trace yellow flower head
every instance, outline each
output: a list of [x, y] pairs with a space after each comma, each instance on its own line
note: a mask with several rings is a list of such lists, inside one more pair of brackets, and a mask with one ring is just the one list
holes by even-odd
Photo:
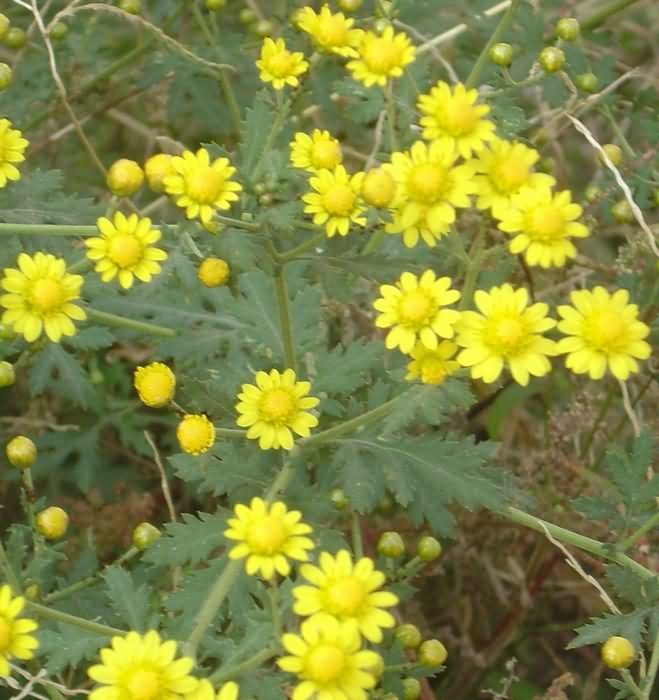
[[362, 186], [361, 194], [366, 204], [378, 208], [385, 208], [392, 204], [395, 198], [397, 185], [394, 176], [383, 166], [368, 171], [365, 175]]
[[7, 678], [10, 674], [9, 661], [13, 658], [21, 660], [31, 660], [34, 656], [34, 652], [38, 647], [38, 640], [30, 634], [38, 629], [38, 624], [29, 618], [18, 618], [25, 605], [25, 599], [21, 597], [13, 597], [9, 585], [2, 585], [0, 589], [0, 678]]
[[405, 33], [394, 34], [392, 26], [387, 26], [381, 34], [366, 32], [357, 48], [358, 57], [348, 62], [346, 66], [354, 79], [361, 82], [367, 87], [375, 85], [385, 86], [389, 79], [401, 76], [405, 67], [414, 61], [416, 50]]
[[333, 170], [342, 162], [342, 153], [339, 141], [331, 136], [329, 132], [325, 130], [314, 129], [311, 136], [303, 132], [296, 133], [290, 145], [291, 149], [290, 158], [292, 165], [297, 168], [314, 172], [322, 169]]
[[393, 220], [385, 229], [390, 233], [401, 233], [406, 247], [413, 247], [421, 237], [432, 248], [456, 219], [455, 207], [469, 207], [471, 203], [469, 195], [476, 191], [473, 175], [473, 167], [469, 164], [456, 165], [458, 154], [447, 141], [436, 141], [429, 145], [421, 141], [416, 141], [408, 152], [396, 152], [392, 154], [391, 163], [383, 166], [394, 178], [398, 184], [397, 197], [394, 205]]
[[160, 153], [152, 156], [145, 162], [144, 169], [149, 187], [156, 192], [165, 192], [164, 180], [166, 177], [177, 174], [172, 165], [172, 160], [173, 156], [168, 154]]
[[502, 218], [510, 207], [512, 196], [518, 193], [522, 187], [541, 188], [551, 188], [555, 183], [555, 179], [548, 174], [533, 172], [533, 167], [540, 157], [538, 152], [519, 142], [510, 142], [496, 138], [490, 143], [489, 147], [480, 151], [479, 156], [473, 163], [478, 174], [475, 178], [478, 190], [477, 208], [482, 209], [490, 209], [496, 218]]
[[88, 249], [87, 257], [92, 261], [96, 261], [95, 270], [100, 273], [103, 282], [108, 282], [117, 277], [120, 285], [125, 289], [132, 287], [134, 276], [143, 282], [149, 282], [153, 276], [159, 274], [161, 267], [159, 263], [167, 258], [167, 252], [151, 246], [161, 238], [160, 232], [152, 228], [150, 218], [140, 218], [134, 213], [127, 218], [120, 212], [116, 212], [113, 221], [103, 217], [97, 220], [97, 226], [103, 236], [86, 239], [85, 244]]
[[214, 257], [209, 257], [204, 259], [198, 267], [197, 276], [204, 286], [211, 288], [222, 286], [228, 281], [231, 272], [229, 264], [225, 260]]
[[576, 249], [570, 238], [584, 238], [590, 234], [586, 226], [575, 221], [582, 213], [582, 208], [571, 201], [571, 193], [567, 190], [554, 194], [547, 187], [525, 188], [511, 198], [511, 207], [500, 213], [499, 229], [508, 233], [515, 233], [509, 245], [510, 252], [514, 254], [523, 253], [527, 263], [532, 266], [538, 265], [544, 268], [563, 266], [568, 258], [576, 257]]
[[100, 652], [101, 663], [90, 667], [87, 675], [102, 686], [94, 689], [89, 696], [90, 700], [179, 700], [196, 689], [198, 682], [190, 673], [194, 665], [193, 658], [183, 657], [175, 660], [177, 649], [177, 643], [171, 640], [163, 642], [157, 632], [149, 631], [143, 635], [131, 631], [126, 636], [113, 636], [110, 647], [103, 648]]
[[145, 173], [137, 162], [129, 159], [120, 159], [112, 164], [108, 170], [106, 178], [106, 183], [109, 189], [114, 195], [122, 197], [129, 197], [138, 192], [144, 181]]
[[313, 8], [307, 6], [301, 9], [297, 15], [296, 22], [299, 28], [311, 36], [316, 48], [345, 57], [353, 57], [358, 55], [354, 47], [359, 45], [364, 32], [359, 29], [353, 29], [354, 19], [348, 19], [341, 13], [332, 13], [327, 5], [323, 5], [319, 13], [315, 12]]
[[309, 66], [301, 52], [292, 52], [287, 49], [284, 40], [280, 38], [275, 40], [265, 37], [261, 51], [261, 58], [255, 63], [260, 70], [259, 76], [262, 81], [272, 83], [273, 89], [282, 90], [287, 84], [296, 88], [299, 84], [298, 76], [306, 72]]
[[460, 297], [460, 292], [450, 288], [451, 280], [447, 277], [437, 278], [433, 270], [427, 270], [419, 277], [410, 272], [404, 272], [396, 285], [381, 285], [380, 290], [382, 297], [376, 300], [373, 305], [376, 310], [382, 312], [376, 319], [376, 326], [380, 328], [392, 328], [387, 335], [385, 343], [388, 349], [399, 347], [403, 353], [410, 353], [418, 340], [431, 351], [438, 347], [438, 338], [452, 338], [454, 334], [454, 326], [460, 317], [460, 312], [445, 307], [456, 302]]
[[150, 407], [162, 407], [168, 404], [174, 396], [176, 384], [176, 377], [170, 368], [165, 364], [158, 362], [153, 362], [145, 366], [138, 366], [134, 373], [134, 385], [141, 401], [146, 405]]
[[363, 557], [354, 563], [348, 550], [341, 550], [334, 556], [326, 552], [321, 552], [318, 567], [306, 563], [300, 569], [300, 575], [313, 585], [299, 585], [293, 588], [294, 604], [294, 613], [303, 616], [310, 616], [319, 613], [326, 613], [343, 622], [350, 620], [357, 622], [361, 634], [370, 642], [380, 643], [383, 637], [382, 630], [395, 627], [395, 619], [390, 613], [382, 609], [398, 605], [398, 598], [392, 593], [379, 590], [385, 582], [385, 575], [375, 569], [371, 558]]
[[360, 199], [360, 192], [364, 177], [362, 172], [350, 176], [342, 165], [338, 165], [334, 171], [326, 170], [320, 170], [308, 181], [315, 192], [311, 192], [303, 196], [303, 200], [306, 204], [304, 212], [313, 215], [313, 223], [320, 226], [324, 225], [328, 238], [332, 237], [337, 233], [342, 236], [347, 236], [351, 222], [363, 227], [367, 220], [363, 215], [364, 207]]
[[182, 450], [187, 453], [194, 455], [202, 454], [212, 447], [215, 442], [216, 432], [213, 424], [204, 414], [188, 414], [182, 418], [177, 427], [176, 433], [178, 441]]
[[211, 162], [208, 151], [202, 147], [195, 153], [186, 150], [182, 156], [173, 157], [171, 162], [176, 174], [164, 178], [165, 193], [174, 196], [177, 206], [184, 208], [188, 219], [199, 218], [204, 226], [210, 223], [215, 210], [228, 210], [233, 202], [238, 200], [238, 194], [243, 186], [231, 179], [236, 171], [227, 158], [222, 157]]
[[296, 380], [295, 372], [289, 368], [282, 373], [274, 369], [267, 373], [260, 370], [256, 375], [256, 386], [249, 384], [243, 384], [236, 409], [239, 414], [237, 424], [248, 429], [247, 435], [248, 439], [258, 439], [260, 449], [282, 448], [293, 449], [293, 432], [303, 437], [309, 436], [310, 430], [318, 424], [318, 419], [307, 411], [320, 403], [317, 398], [307, 396], [311, 386], [309, 382]]
[[278, 660], [278, 666], [283, 670], [297, 675], [300, 681], [291, 696], [296, 700], [315, 700], [336, 699], [365, 700], [367, 696], [366, 690], [373, 688], [376, 684], [376, 677], [368, 670], [380, 664], [381, 658], [376, 652], [361, 649], [361, 640], [357, 624], [353, 621], [342, 622], [327, 614], [318, 614], [302, 623], [299, 635], [288, 633], [283, 635], [282, 643], [289, 655]]
[[442, 340], [435, 350], [430, 350], [420, 342], [416, 344], [410, 353], [412, 360], [407, 366], [408, 372], [406, 376], [407, 380], [421, 379], [424, 384], [439, 385], [449, 376], [455, 373], [461, 366], [453, 358], [457, 350], [457, 345], [451, 341]]
[[185, 696], [185, 700], [238, 700], [239, 692], [239, 687], [236, 682], [230, 681], [223, 684], [216, 694], [210, 681], [206, 679], [201, 679], [196, 689], [191, 693]]
[[548, 373], [552, 367], [547, 357], [556, 355], [556, 344], [542, 334], [556, 325], [556, 321], [547, 317], [548, 307], [544, 302], [528, 305], [529, 299], [527, 289], [514, 289], [509, 283], [498, 287], [494, 287], [488, 292], [481, 290], [475, 291], [474, 300], [479, 312], [463, 311], [457, 327], [457, 344], [464, 348], [456, 358], [461, 365], [471, 368], [471, 376], [475, 379], [481, 379], [486, 383], [493, 383], [500, 375], [504, 366], [508, 366], [515, 381], [524, 386], [528, 384], [530, 375], [540, 377]]
[[259, 574], [266, 580], [271, 579], [275, 572], [287, 577], [291, 569], [288, 559], [305, 562], [309, 559], [308, 550], [313, 549], [314, 543], [307, 535], [313, 531], [308, 524], [301, 522], [302, 514], [298, 511], [289, 511], [283, 502], [267, 503], [260, 498], [252, 498], [249, 508], [242, 504], [236, 505], [234, 510], [236, 517], [228, 520], [228, 529], [224, 532], [225, 538], [239, 542], [229, 552], [229, 558], [234, 560], [246, 558], [246, 570], [249, 575]]
[[571, 293], [572, 306], [562, 305], [557, 308], [561, 319], [557, 327], [566, 337], [558, 342], [558, 352], [567, 354], [566, 367], [578, 374], [588, 373], [592, 379], [601, 379], [608, 369], [615, 377], [623, 381], [627, 380], [630, 374], [640, 370], [636, 359], [645, 360], [651, 355], [651, 345], [644, 340], [650, 333], [649, 327], [638, 319], [638, 306], [630, 303], [628, 290], [621, 289], [612, 294], [602, 287], [598, 286], [591, 290], [578, 290]]
[[418, 100], [418, 108], [423, 115], [420, 120], [420, 124], [423, 128], [423, 137], [429, 140], [439, 140], [455, 148], [464, 158], [469, 158], [473, 151], [480, 151], [486, 143], [495, 137], [495, 127], [493, 122], [482, 118], [491, 111], [488, 105], [477, 104], [478, 93], [476, 89], [467, 90], [461, 82], [452, 87], [440, 80], [430, 91], [430, 93], [421, 95]]
[[38, 251], [33, 257], [23, 252], [17, 257], [18, 268], [6, 268], [0, 286], [9, 293], [0, 296], [0, 305], [5, 308], [1, 322], [12, 327], [16, 333], [21, 333], [27, 342], [33, 342], [44, 332], [52, 342], [59, 342], [62, 336], [73, 336], [76, 330], [72, 320], [86, 320], [86, 313], [72, 302], [80, 298], [80, 291], [84, 277], [67, 273], [65, 260]]
[[12, 123], [7, 119], [0, 119], [0, 188], [4, 188], [9, 181], [15, 181], [21, 178], [18, 168], [13, 164], [23, 162], [25, 159], [24, 153], [29, 143], [27, 140], [22, 137], [22, 133], [18, 130], [12, 129]]

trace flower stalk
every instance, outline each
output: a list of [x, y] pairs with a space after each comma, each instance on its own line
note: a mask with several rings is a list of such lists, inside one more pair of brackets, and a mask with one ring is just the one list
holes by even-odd
[[161, 337], [176, 337], [177, 332], [173, 329], [150, 323], [131, 319], [95, 309], [87, 307], [86, 311], [90, 320], [108, 326], [125, 329]]

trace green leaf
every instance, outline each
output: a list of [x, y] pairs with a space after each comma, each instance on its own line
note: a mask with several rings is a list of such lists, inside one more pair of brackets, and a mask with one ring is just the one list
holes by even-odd
[[267, 90], [258, 93], [252, 107], [247, 109], [247, 116], [242, 132], [243, 136], [240, 147], [241, 167], [245, 174], [251, 173], [259, 158], [263, 153], [272, 125], [274, 118], [273, 112], [267, 101]]
[[39, 657], [44, 660], [46, 669], [49, 674], [57, 674], [68, 667], [75, 668], [83, 661], [89, 660], [96, 656], [99, 649], [108, 644], [108, 637], [83, 631], [67, 625], [59, 625], [57, 631], [46, 629], [40, 631], [38, 635], [40, 643], [39, 652]]
[[606, 614], [599, 618], [591, 618], [591, 622], [576, 629], [577, 635], [568, 645], [568, 649], [578, 648], [582, 646], [604, 642], [608, 637], [616, 635], [629, 639], [637, 650], [641, 648], [641, 638], [645, 629], [645, 620], [651, 610], [645, 608], [626, 614], [617, 615], [613, 614]]
[[643, 579], [630, 570], [614, 564], [610, 564], [607, 568], [606, 576], [618, 595], [623, 599], [638, 608], [651, 605], [659, 600], [659, 578]]
[[381, 364], [384, 352], [381, 342], [357, 340], [351, 343], [346, 347], [338, 345], [328, 352], [319, 355], [316, 361], [316, 372], [312, 382], [314, 395], [323, 392], [331, 395], [336, 394], [350, 394], [365, 383], [368, 379], [368, 371]]
[[94, 391], [82, 366], [77, 358], [73, 355], [68, 353], [57, 343], [49, 343], [43, 350], [35, 355], [33, 364], [30, 370], [30, 389], [33, 396], [37, 396], [49, 390], [64, 398], [68, 399], [86, 409], [94, 398]]
[[118, 566], [111, 566], [106, 571], [104, 577], [107, 587], [107, 594], [111, 604], [121, 619], [133, 630], [144, 633], [146, 624], [147, 605], [150, 595], [149, 590], [145, 585], [137, 586], [129, 572]]

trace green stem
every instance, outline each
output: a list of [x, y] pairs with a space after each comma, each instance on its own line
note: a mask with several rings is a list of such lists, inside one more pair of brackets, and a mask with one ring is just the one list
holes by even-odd
[[393, 96], [393, 91], [391, 81], [385, 90], [385, 102], [387, 117], [388, 130], [389, 134], [390, 150], [392, 152], [400, 150], [396, 130], [396, 108]]
[[228, 668], [220, 668], [215, 673], [210, 676], [210, 681], [215, 684], [220, 684], [233, 679], [238, 678], [247, 672], [260, 666], [266, 661], [276, 656], [280, 653], [280, 649], [279, 645], [273, 644], [261, 650], [242, 662]]
[[23, 486], [22, 493], [23, 506], [33, 534], [35, 555], [37, 555], [44, 545], [43, 539], [37, 525], [34, 503], [35, 498], [34, 485], [30, 468], [28, 467], [22, 471], [21, 477]]
[[297, 371], [295, 348], [291, 318], [289, 306], [288, 293], [285, 275], [285, 268], [281, 265], [275, 264], [274, 277], [275, 291], [279, 316], [286, 367]]
[[97, 226], [71, 225], [31, 224], [0, 223], [0, 235], [25, 235], [66, 236], [77, 237], [96, 236], [100, 235]]
[[623, 679], [625, 683], [635, 696], [640, 700], [644, 700], [644, 696], [641, 690], [635, 681], [632, 675], [628, 669], [622, 669], [620, 672]]
[[27, 600], [27, 608], [38, 617], [73, 626], [101, 635], [110, 636], [122, 636], [126, 634], [126, 631], [91, 621], [51, 608]]
[[19, 594], [22, 590], [20, 582], [10, 562], [5, 549], [0, 541], [0, 569], [2, 569], [14, 593]]
[[639, 0], [614, 0], [612, 2], [584, 19], [580, 20], [580, 26], [582, 31], [594, 29], [602, 24], [611, 16], [623, 10]]
[[501, 39], [507, 30], [512, 20], [520, 1], [521, 0], [512, 0], [510, 5], [500, 20], [491, 36], [478, 58], [465, 82], [465, 87], [468, 89], [475, 87], [482, 71], [488, 59], [488, 55], [491, 47]]
[[351, 519], [351, 527], [353, 551], [356, 559], [360, 559], [364, 556], [362, 533], [359, 513], [353, 511]]
[[306, 251], [311, 249], [321, 242], [325, 240], [326, 236], [325, 232], [321, 232], [295, 247], [279, 255], [279, 262], [287, 262], [292, 260]]
[[620, 544], [618, 548], [621, 551], [625, 551], [634, 545], [648, 532], [652, 530], [655, 526], [659, 525], [659, 510], [633, 533]]
[[230, 439], [234, 438], [239, 439], [245, 438], [246, 432], [245, 430], [239, 429], [221, 428], [215, 427], [215, 431], [216, 437], [230, 438]]
[[647, 674], [643, 682], [643, 700], [651, 700], [651, 695], [659, 669], [659, 631], [655, 638], [652, 652]]
[[262, 170], [265, 157], [271, 150], [278, 135], [284, 124], [293, 101], [290, 97], [280, 108], [274, 121], [271, 128], [263, 148], [249, 177], [250, 181], [253, 183], [257, 182]]
[[634, 151], [616, 120], [610, 108], [607, 104], [602, 104], [601, 111], [605, 116], [611, 128], [625, 153], [626, 157], [632, 161], [634, 161], [637, 157]]
[[154, 324], [135, 320], [87, 307], [86, 309], [89, 319], [108, 326], [127, 329], [161, 337], [176, 337], [177, 333], [174, 329], [168, 328]]
[[279, 597], [279, 589], [274, 579], [269, 582], [268, 591], [269, 600], [273, 625], [274, 638], [279, 639], [282, 633], [282, 622]]
[[385, 237], [386, 232], [383, 228], [379, 228], [369, 239], [364, 247], [362, 251], [362, 255], [367, 255], [372, 253], [376, 251], [380, 246]]
[[258, 224], [218, 214], [215, 214], [214, 218], [217, 222], [237, 228], [254, 232], [258, 232], [262, 228]]
[[466, 308], [472, 299], [477, 282], [479, 274], [485, 261], [490, 252], [484, 249], [484, 239], [482, 230], [477, 233], [471, 249], [468, 255], [470, 261], [467, 266], [459, 307], [461, 310]]
[[615, 387], [611, 385], [602, 404], [591, 429], [587, 436], [579, 453], [579, 458], [584, 459], [588, 452], [593, 442], [594, 438], [601, 423], [606, 416], [613, 400], [614, 396], [618, 396]]
[[283, 464], [282, 468], [266, 493], [263, 499], [267, 502], [270, 503], [280, 495], [285, 490], [292, 479], [296, 471], [294, 462], [290, 460]]

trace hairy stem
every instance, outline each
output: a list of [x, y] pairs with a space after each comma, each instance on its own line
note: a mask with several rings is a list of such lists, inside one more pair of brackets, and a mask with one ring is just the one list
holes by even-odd
[[84, 619], [31, 601], [26, 601], [27, 608], [38, 617], [50, 620], [64, 624], [77, 627], [96, 634], [107, 636], [125, 635], [126, 631]]
[[647, 674], [643, 682], [643, 700], [651, 700], [651, 695], [659, 669], [659, 631], [655, 638]]
[[127, 318], [117, 315], [87, 307], [86, 310], [90, 320], [108, 326], [136, 331], [151, 335], [162, 337], [175, 337], [178, 333], [173, 329], [150, 323]]
[[654, 529], [659, 523], [659, 510], [633, 533], [620, 543], [619, 548], [620, 551], [625, 551], [634, 545], [648, 532]]
[[292, 324], [289, 305], [288, 290], [285, 275], [285, 269], [283, 265], [275, 264], [274, 279], [275, 291], [280, 323], [285, 361], [288, 368], [297, 371], [297, 366]]
[[238, 678], [247, 672], [257, 668], [270, 659], [276, 656], [280, 653], [280, 648], [278, 644], [273, 644], [266, 647], [244, 661], [227, 668], [221, 667], [213, 674], [210, 677], [210, 681], [217, 685], [233, 679]]

